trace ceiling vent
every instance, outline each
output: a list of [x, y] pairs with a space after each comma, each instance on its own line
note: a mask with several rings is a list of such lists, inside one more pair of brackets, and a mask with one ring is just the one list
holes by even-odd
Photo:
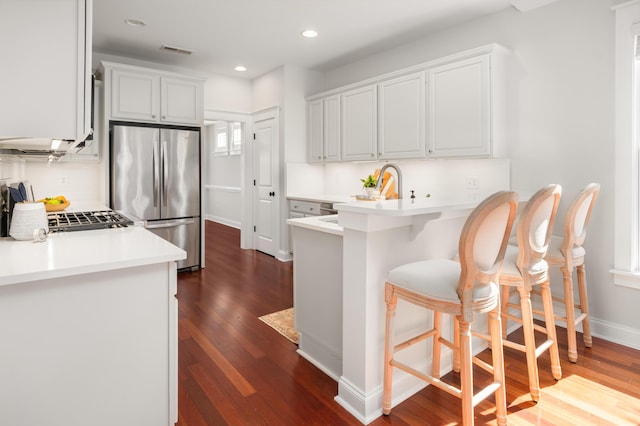
[[161, 45], [161, 50], [169, 51], [169, 52], [187, 55], [191, 55], [193, 52], [190, 50], [167, 45]]

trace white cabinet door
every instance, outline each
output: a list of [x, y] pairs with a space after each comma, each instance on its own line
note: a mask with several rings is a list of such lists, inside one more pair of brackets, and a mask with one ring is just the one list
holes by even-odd
[[111, 94], [111, 117], [114, 118], [135, 120], [149, 122], [159, 122], [160, 88], [160, 79], [159, 75], [154, 73], [115, 68], [112, 71], [111, 79], [112, 83]]
[[103, 63], [106, 78], [105, 91], [110, 94], [108, 114], [110, 119], [120, 119], [134, 121], [183, 125], [202, 125], [204, 112], [203, 99], [203, 88], [204, 80], [198, 78], [171, 74], [151, 69], [119, 64]]
[[90, 132], [92, 24], [92, 0], [60, 0], [54, 2], [0, 1], [0, 39], [2, 43], [2, 59], [0, 67], [0, 138], [30, 137], [41, 138], [53, 138], [82, 141]]
[[491, 110], [490, 87], [490, 69], [489, 54], [433, 68], [428, 71], [428, 87], [429, 109], [428, 116], [429, 138], [429, 153], [431, 157], [454, 157], [458, 156], [471, 157], [476, 156], [483, 157], [491, 155]]
[[317, 99], [308, 102], [307, 107], [308, 144], [308, 162], [323, 162], [323, 156], [323, 99]]
[[160, 80], [161, 84], [160, 95], [161, 109], [160, 121], [181, 124], [193, 124], [198, 125], [202, 123], [204, 111], [203, 108], [203, 98], [201, 95], [203, 89], [201, 80], [194, 80], [183, 78], [166, 77], [162, 76]]
[[342, 95], [341, 110], [341, 126], [342, 160], [348, 161], [359, 160], [371, 160], [377, 158], [377, 96], [376, 85], [371, 85], [344, 92]]
[[341, 144], [340, 109], [341, 95], [337, 95], [329, 96], [324, 99], [324, 111], [323, 116], [324, 120], [323, 127], [324, 155], [324, 160], [328, 162], [331, 161], [340, 161], [341, 157]]
[[426, 156], [426, 146], [424, 130], [425, 114], [425, 80], [424, 73], [420, 72], [379, 83], [379, 113], [378, 158], [383, 159], [410, 158], [420, 158]]

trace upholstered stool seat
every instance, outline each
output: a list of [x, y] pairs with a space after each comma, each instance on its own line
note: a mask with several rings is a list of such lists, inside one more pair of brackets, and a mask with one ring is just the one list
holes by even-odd
[[[393, 282], [395, 286], [419, 293], [435, 301], [459, 302], [457, 291], [458, 282], [461, 270], [460, 262], [444, 259], [435, 259], [410, 263], [396, 268], [389, 272], [387, 281]], [[493, 282], [486, 285], [479, 285], [473, 288], [473, 294], [472, 298], [475, 304], [485, 303], [498, 296], [498, 286]], [[423, 277], [428, 277], [427, 281]]]

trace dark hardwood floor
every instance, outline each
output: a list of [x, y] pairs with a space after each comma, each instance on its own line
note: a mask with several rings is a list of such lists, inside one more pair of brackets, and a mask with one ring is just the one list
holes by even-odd
[[[297, 354], [297, 347], [259, 320], [259, 316], [292, 307], [292, 264], [280, 262], [262, 253], [239, 249], [240, 235], [239, 230], [206, 221], [206, 268], [196, 272], [181, 273], [178, 277], [179, 321], [179, 425], [357, 425], [361, 424], [333, 400], [338, 384]], [[591, 349], [585, 349], [578, 337], [579, 360], [575, 365], [567, 361], [566, 330], [558, 328], [563, 378], [557, 382], [551, 377], [548, 352], [539, 357], [541, 400], [537, 405], [529, 399], [526, 362], [523, 354], [505, 348], [507, 384], [508, 422], [513, 425], [640, 425], [640, 352], [596, 338]], [[460, 422], [460, 400], [432, 387], [428, 387], [392, 410], [391, 415], [378, 418], [371, 425], [454, 425]], [[495, 424], [494, 409], [490, 399], [475, 408], [476, 424]], [[445, 378], [453, 381], [457, 377], [452, 373]], [[482, 380], [484, 373], [477, 370], [476, 375]], [[521, 338], [516, 331], [514, 339]]]

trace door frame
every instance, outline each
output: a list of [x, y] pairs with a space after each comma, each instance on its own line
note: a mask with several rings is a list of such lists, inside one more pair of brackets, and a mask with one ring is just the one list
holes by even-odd
[[[249, 249], [253, 248], [253, 225], [252, 220], [253, 212], [252, 187], [248, 184], [252, 183], [253, 175], [252, 169], [253, 147], [252, 141], [253, 123], [251, 114], [247, 113], [240, 113], [208, 109], [204, 110], [204, 122], [202, 135], [205, 132], [204, 127], [211, 122], [219, 120], [224, 121], [237, 121], [242, 123], [244, 130], [241, 148], [240, 170], [241, 180], [240, 184], [241, 192], [241, 211], [240, 215], [241, 221], [240, 231], [241, 231], [240, 245], [242, 249]], [[204, 229], [205, 207], [207, 202], [205, 185], [203, 183], [201, 198], [203, 200], [201, 216], [203, 219], [203, 230], [202, 234], [204, 239]], [[201, 157], [203, 162], [202, 169], [204, 174], [208, 165], [204, 164], [205, 158], [208, 159], [208, 153], [204, 138], [205, 137], [201, 137], [203, 154]], [[204, 240], [201, 245], [204, 247]]]

